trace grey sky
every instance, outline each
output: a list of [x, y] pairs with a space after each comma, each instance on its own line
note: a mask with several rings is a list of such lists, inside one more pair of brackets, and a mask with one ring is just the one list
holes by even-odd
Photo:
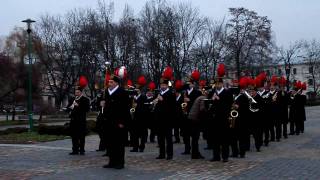
[[[255, 11], [262, 16], [268, 16], [272, 21], [272, 26], [276, 36], [276, 40], [277, 44], [287, 46], [292, 42], [302, 39], [310, 40], [311, 39], [316, 39], [320, 40], [320, 22], [318, 18], [320, 18], [320, 0], [235, 0], [189, 0], [185, 2], [190, 2], [196, 7], [199, 8], [201, 14], [212, 18], [218, 20], [228, 15], [228, 7], [244, 7]], [[95, 0], [1, 0], [0, 13], [0, 35], [8, 35], [11, 30], [16, 26], [24, 26], [24, 24], [20, 21], [29, 17], [37, 20], [40, 15], [47, 12], [51, 14], [62, 14], [71, 9], [81, 7], [88, 7], [95, 8], [97, 4]], [[115, 8], [115, 21], [121, 16], [125, 3], [129, 4], [135, 11], [135, 14], [139, 13], [141, 9], [147, 0], [114, 0]], [[171, 2], [184, 2], [183, 0], [171, 0]], [[111, 1], [106, 0], [107, 3]]]

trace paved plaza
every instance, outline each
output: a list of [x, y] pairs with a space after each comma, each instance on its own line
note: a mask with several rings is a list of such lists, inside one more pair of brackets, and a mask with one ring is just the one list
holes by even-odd
[[282, 139], [281, 142], [272, 142], [268, 148], [263, 147], [262, 152], [255, 152], [253, 147], [245, 159], [235, 158], [230, 158], [230, 161], [226, 163], [209, 161], [212, 157], [212, 151], [204, 150], [205, 144], [203, 140], [201, 143], [201, 153], [207, 158], [203, 160], [191, 160], [189, 156], [180, 155], [184, 149], [183, 144], [174, 144], [174, 159], [170, 161], [166, 160], [156, 160], [155, 158], [158, 154], [158, 149], [155, 144], [148, 144], [144, 153], [135, 153], [129, 152], [130, 148], [127, 148], [126, 159], [126, 166], [124, 170], [107, 169], [101, 167], [108, 162], [106, 157], [102, 157], [103, 152], [96, 152], [98, 144], [98, 136], [95, 135], [86, 137], [86, 156], [71, 156], [67, 154], [71, 151], [71, 139], [28, 145], [16, 145], [0, 144], [0, 179], [15, 179], [20, 180], [27, 179], [42, 180], [59, 179], [74, 180], [125, 179], [193, 179], [197, 180], [202, 179], [277, 179], [320, 179], [320, 107], [307, 107], [307, 117], [305, 133], [298, 136], [294, 135], [286, 139]]

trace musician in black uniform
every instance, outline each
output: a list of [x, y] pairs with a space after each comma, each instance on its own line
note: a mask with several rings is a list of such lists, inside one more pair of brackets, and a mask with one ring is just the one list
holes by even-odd
[[180, 130], [181, 124], [185, 123], [184, 122], [184, 115], [182, 109], [182, 103], [184, 102], [183, 89], [183, 85], [181, 81], [179, 80], [178, 79], [175, 83], [175, 87], [176, 103], [176, 122], [174, 129], [174, 133], [175, 141], [174, 143], [180, 143]]
[[265, 146], [267, 146], [269, 145], [270, 137], [270, 119], [268, 118], [267, 101], [268, 98], [266, 97], [269, 95], [269, 91], [264, 87], [264, 84], [263, 79], [259, 88], [258, 87], [258, 92], [257, 92], [262, 99], [263, 100], [260, 106], [261, 106], [260, 111], [262, 121], [263, 129], [264, 140], [263, 141]]
[[288, 121], [288, 111], [289, 97], [290, 99], [289, 95], [285, 89], [285, 85], [284, 83], [280, 83], [280, 89], [278, 93], [279, 97], [280, 115], [280, 119], [282, 126], [282, 134], [285, 139], [288, 137], [287, 129]]
[[96, 122], [96, 130], [99, 136], [100, 140], [99, 144], [99, 148], [95, 151], [106, 151], [106, 144], [104, 136], [105, 118], [104, 113], [104, 109], [103, 107], [105, 106], [104, 95], [105, 92], [102, 92], [102, 93], [98, 95], [97, 102], [97, 106], [99, 111], [98, 114]]
[[168, 86], [169, 80], [161, 78], [160, 83], [160, 92], [157, 97], [156, 99], [155, 114], [156, 120], [158, 141], [159, 147], [159, 156], [155, 159], [164, 159], [171, 160], [173, 157], [173, 150], [172, 131], [175, 119], [176, 98], [175, 95]]
[[[185, 113], [186, 117], [185, 116], [185, 121], [183, 124], [183, 138], [185, 146], [185, 151], [181, 154], [190, 154], [190, 149], [192, 152], [192, 158], [195, 159], [203, 158], [199, 152], [198, 145], [199, 136], [200, 132], [200, 127], [193, 127], [192, 122], [188, 117], [188, 115], [193, 104], [196, 98], [197, 98], [202, 95], [201, 91], [197, 90], [195, 86], [195, 82], [191, 77], [187, 83], [188, 87], [184, 95], [184, 100], [187, 104], [187, 106], [185, 110], [184, 109]], [[192, 140], [192, 143], [191, 141], [192, 146], [191, 148], [190, 141], [190, 136]]]
[[212, 120], [213, 122], [213, 126], [208, 128], [212, 129], [210, 131], [210, 138], [212, 139], [213, 147], [213, 159], [210, 161], [220, 161], [222, 155], [223, 162], [228, 162], [229, 152], [230, 137], [229, 136], [230, 125], [228, 120], [232, 104], [233, 104], [233, 98], [231, 92], [230, 92], [223, 87], [223, 81], [220, 77], [216, 84], [216, 91], [209, 94], [209, 98], [212, 98], [214, 101], [214, 109], [215, 116]]
[[250, 146], [250, 141], [248, 117], [249, 111], [248, 106], [249, 108], [249, 102], [247, 97], [244, 93], [245, 90], [246, 92], [246, 84], [243, 84], [242, 80], [240, 80], [240, 92], [235, 96], [234, 100], [233, 109], [234, 109], [238, 112], [238, 116], [235, 120], [235, 126], [230, 129], [230, 140], [232, 153], [232, 157], [237, 157], [240, 155], [241, 158], [244, 158], [246, 152]]
[[290, 127], [290, 135], [295, 135], [293, 134], [299, 135], [299, 134], [304, 132], [304, 122], [306, 119], [305, 113], [305, 109], [304, 107], [306, 102], [306, 98], [303, 94], [302, 96], [302, 89], [298, 88], [300, 87], [296, 87], [292, 90], [290, 98], [290, 111], [289, 115]]
[[264, 102], [263, 103], [263, 99], [257, 92], [257, 84], [249, 86], [249, 93], [253, 100], [249, 100], [249, 116], [250, 130], [250, 134], [252, 134], [254, 138], [255, 142], [256, 151], [259, 152], [263, 143], [263, 119], [261, 119], [262, 113], [261, 111], [263, 106], [262, 106]]
[[148, 91], [146, 93], [146, 100], [145, 104], [146, 112], [145, 116], [147, 117], [147, 121], [146, 124], [150, 131], [149, 139], [151, 143], [154, 143], [155, 141], [156, 132], [155, 127], [156, 129], [155, 120], [154, 110], [153, 107], [154, 107], [152, 103], [153, 102], [155, 98], [155, 94], [154, 90], [155, 86], [153, 83], [151, 83], [152, 85], [149, 84]]
[[136, 90], [135, 88], [136, 94], [133, 98], [134, 98], [134, 104], [132, 108], [134, 108], [133, 117], [131, 125], [132, 130], [131, 133], [132, 143], [133, 149], [130, 151], [133, 152], [143, 152], [145, 148], [145, 144], [147, 140], [148, 133], [146, 115], [147, 110], [145, 104], [147, 101], [146, 95], [141, 93], [142, 85], [138, 84]]
[[73, 101], [68, 105], [68, 109], [70, 112], [70, 119], [71, 117], [70, 124], [70, 133], [72, 140], [72, 151], [69, 155], [75, 155], [80, 153], [80, 155], [84, 155], [85, 151], [84, 147], [85, 145], [85, 136], [87, 132], [86, 125], [86, 115], [89, 110], [90, 110], [90, 106], [89, 99], [84, 96], [82, 92], [83, 88], [83, 87], [78, 86], [75, 90], [75, 97]]
[[124, 89], [119, 86], [120, 80], [119, 76], [112, 75], [109, 81], [105, 99], [105, 113], [106, 125], [105, 129], [106, 129], [105, 134], [107, 145], [107, 150], [109, 154], [109, 164], [102, 166], [105, 168], [111, 168], [120, 169], [124, 168], [125, 145], [127, 141], [127, 133], [126, 129], [130, 115], [129, 111], [130, 109], [128, 94]]
[[275, 139], [279, 142], [281, 138], [282, 130], [282, 126], [280, 114], [281, 114], [280, 107], [280, 95], [278, 90], [277, 89], [277, 82], [271, 82], [270, 89], [270, 94], [267, 101], [268, 101], [268, 107], [269, 117], [272, 123], [270, 127], [270, 131], [271, 137], [270, 141], [275, 141]]

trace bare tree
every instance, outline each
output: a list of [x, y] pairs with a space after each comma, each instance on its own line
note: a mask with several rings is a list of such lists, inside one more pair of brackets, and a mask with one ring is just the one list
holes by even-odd
[[290, 87], [291, 76], [293, 76], [293, 73], [291, 72], [292, 68], [292, 66], [299, 58], [299, 54], [300, 56], [302, 46], [302, 42], [300, 41], [301, 42], [296, 42], [292, 44], [286, 49], [282, 47], [278, 49], [278, 57], [277, 59], [279, 63], [283, 63], [285, 67], [287, 84], [286, 83], [287, 89], [288, 91]]
[[311, 85], [312, 85], [313, 89], [313, 93], [315, 94], [318, 92], [318, 88], [317, 79], [319, 79], [320, 71], [320, 42], [315, 40], [313, 40], [309, 42], [304, 42], [303, 51], [304, 49], [304, 62], [308, 65], [309, 69], [309, 73], [311, 74], [312, 84], [308, 84]]
[[[269, 59], [268, 56], [270, 54], [271, 44], [271, 21], [266, 17], [259, 16], [256, 12], [243, 8], [229, 8], [232, 18], [228, 21], [227, 26], [227, 43], [229, 47], [230, 52], [230, 58], [228, 64], [235, 64], [235, 68], [237, 73], [237, 77], [240, 79], [241, 71], [245, 69], [250, 70], [257, 66], [260, 62], [255, 60], [262, 60], [265, 64], [265, 61]], [[255, 58], [258, 56], [260, 58]]]

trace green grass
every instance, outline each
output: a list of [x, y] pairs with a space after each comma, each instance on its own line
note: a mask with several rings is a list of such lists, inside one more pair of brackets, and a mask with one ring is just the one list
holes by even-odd
[[36, 132], [26, 132], [22, 133], [14, 133], [0, 136], [0, 143], [6, 143], [25, 144], [41, 142], [53, 141], [57, 140], [61, 140], [69, 138], [69, 136], [65, 136], [61, 135], [57, 136], [58, 135], [40, 135]]

